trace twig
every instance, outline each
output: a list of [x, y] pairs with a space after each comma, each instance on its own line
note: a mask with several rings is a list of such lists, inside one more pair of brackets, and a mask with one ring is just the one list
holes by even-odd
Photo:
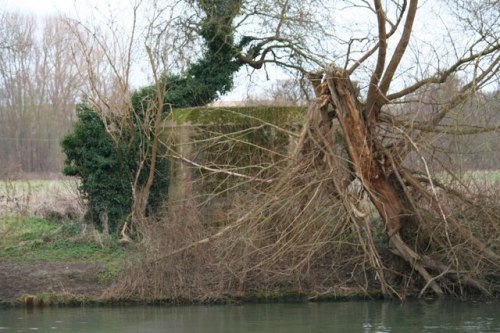
[[418, 296], [418, 298], [421, 298], [428, 287], [433, 283], [435, 283], [434, 281], [440, 278], [445, 275], [449, 272], [449, 271], [448, 267], [447, 269], [438, 275], [434, 277], [433, 277], [427, 281], [426, 285], [423, 287]]

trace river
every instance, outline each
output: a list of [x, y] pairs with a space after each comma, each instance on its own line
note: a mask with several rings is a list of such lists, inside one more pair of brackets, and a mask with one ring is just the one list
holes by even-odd
[[0, 309], [0, 332], [61, 332], [146, 333], [166, 332], [170, 333], [199, 332], [230, 332], [234, 333], [245, 332], [274, 333], [315, 332], [500, 332], [500, 302], [465, 302], [440, 300], [431, 302], [417, 301], [405, 302], [371, 301], [313, 303], [259, 304], [204, 306], [160, 306], [100, 307], [25, 309]]

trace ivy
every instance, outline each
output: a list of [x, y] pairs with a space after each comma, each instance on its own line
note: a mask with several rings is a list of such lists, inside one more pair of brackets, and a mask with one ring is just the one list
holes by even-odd
[[65, 136], [60, 144], [66, 156], [63, 173], [70, 176], [78, 176], [81, 180], [80, 190], [88, 204], [87, 216], [96, 223], [100, 222], [99, 216], [102, 212], [107, 212], [111, 231], [119, 228], [119, 223], [129, 214], [132, 204], [132, 190], [130, 184], [130, 176], [131, 172], [127, 154], [127, 147], [122, 144], [117, 147], [107, 134], [103, 123], [98, 113], [87, 105], [81, 104], [77, 106], [77, 120], [73, 132]]
[[[82, 104], [77, 107], [78, 119], [73, 132], [67, 135], [60, 143], [66, 156], [63, 173], [69, 175], [81, 177], [80, 191], [88, 201], [88, 216], [99, 225], [102, 212], [107, 212], [111, 230], [116, 231], [124, 219], [131, 213], [133, 201], [132, 189], [136, 174], [139, 173], [138, 180], [140, 184], [145, 184], [149, 172], [150, 162], [146, 157], [144, 165], [140, 160], [150, 154], [153, 140], [144, 123], [151, 104], [155, 100], [157, 85], [153, 84], [142, 88], [131, 95], [133, 111], [132, 128], [125, 128], [118, 136], [118, 143], [114, 142], [105, 130], [105, 126], [99, 114], [88, 105]], [[235, 16], [239, 13], [242, 0], [196, 0], [205, 15], [200, 22], [200, 34], [205, 40], [205, 50], [202, 57], [188, 68], [186, 72], [179, 75], [162, 75], [162, 86], [166, 87], [164, 113], [165, 118], [172, 107], [189, 107], [206, 105], [233, 88], [233, 74], [243, 65], [235, 59], [234, 33], [232, 23]], [[167, 196], [169, 181], [169, 161], [165, 158], [158, 158], [154, 181], [149, 197], [148, 205], [150, 209], [150, 214], [155, 212]]]

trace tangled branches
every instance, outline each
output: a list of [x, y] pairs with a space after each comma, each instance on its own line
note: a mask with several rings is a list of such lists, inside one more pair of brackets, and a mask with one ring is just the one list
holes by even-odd
[[[408, 296], [449, 295], [496, 295], [499, 291], [500, 260], [496, 252], [499, 246], [500, 212], [494, 194], [498, 187], [496, 182], [483, 183], [477, 190], [457, 176], [432, 175], [426, 151], [405, 132], [385, 125], [384, 130], [396, 143], [395, 133], [415, 155], [413, 159], [402, 158], [402, 151], [389, 151], [381, 142], [356, 148], [344, 122], [353, 120], [352, 114], [342, 114], [332, 96], [324, 95], [311, 104], [302, 131], [288, 147], [288, 156], [283, 148], [265, 146], [264, 141], [257, 144], [252, 137], [227, 134], [202, 132], [206, 139], [195, 136], [197, 163], [189, 159], [185, 142], [180, 145], [185, 153], [180, 161], [188, 162], [190, 176], [180, 185], [185, 193], [169, 209], [163, 223], [144, 231], [146, 260], [137, 264], [119, 290], [152, 299], [165, 298], [205, 300], [244, 296], [265, 291], [269, 293], [292, 290], [314, 297], [349, 293], [354, 290], [371, 295], [378, 294], [402, 299]], [[331, 87], [341, 91], [341, 83], [330, 82], [330, 86], [324, 93], [333, 95]], [[235, 155], [236, 150], [249, 155]], [[391, 191], [389, 196], [383, 196], [384, 191]]]

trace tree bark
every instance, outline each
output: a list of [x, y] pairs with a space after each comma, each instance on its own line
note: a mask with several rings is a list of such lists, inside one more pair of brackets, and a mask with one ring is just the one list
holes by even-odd
[[345, 71], [334, 69], [327, 74], [327, 81], [333, 106], [345, 137], [349, 154], [357, 177], [361, 182], [386, 224], [386, 231], [390, 237], [400, 230], [400, 217], [405, 208], [398, 195], [397, 191], [388, 179], [388, 168], [383, 162], [374, 158], [383, 154], [377, 151], [375, 139], [369, 128], [376, 128], [376, 124], [370, 124], [363, 118], [363, 114], [353, 93], [354, 89], [350, 80]]
[[442, 295], [443, 292], [422, 264], [420, 256], [407, 245], [400, 236], [399, 231], [402, 227], [401, 222], [401, 217], [406, 211], [406, 207], [395, 186], [389, 179], [390, 172], [396, 172], [386, 162], [385, 154], [381, 149], [376, 137], [377, 123], [373, 123], [377, 118], [369, 117], [364, 118], [363, 107], [357, 99], [353, 85], [346, 71], [331, 67], [326, 73], [326, 80], [329, 96], [323, 96], [319, 99], [329, 98], [343, 132], [351, 162], [356, 176], [361, 182], [371, 201], [376, 208], [384, 222], [390, 245], [394, 248], [395, 252], [409, 263], [424, 279], [437, 295]]

